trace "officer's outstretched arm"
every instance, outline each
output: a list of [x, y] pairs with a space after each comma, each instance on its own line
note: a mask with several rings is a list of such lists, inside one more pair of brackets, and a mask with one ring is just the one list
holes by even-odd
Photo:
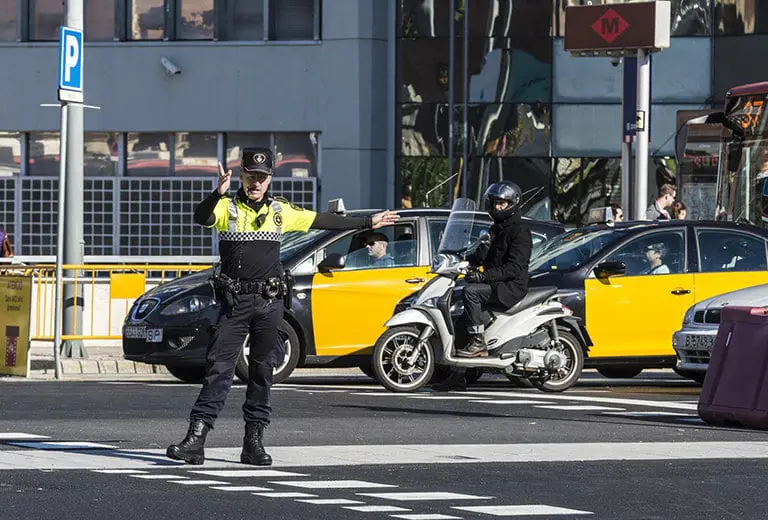
[[397, 213], [388, 210], [368, 217], [358, 217], [344, 216], [326, 212], [317, 214], [311, 226], [314, 229], [339, 230], [362, 229], [372, 228], [373, 229], [394, 224], [400, 218]]

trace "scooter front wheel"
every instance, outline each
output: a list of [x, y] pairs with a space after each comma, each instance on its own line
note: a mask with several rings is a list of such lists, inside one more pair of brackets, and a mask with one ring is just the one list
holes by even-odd
[[419, 344], [420, 329], [413, 326], [398, 326], [387, 330], [377, 341], [373, 351], [372, 364], [378, 380], [384, 387], [393, 392], [401, 393], [414, 391], [429, 383], [435, 370], [435, 356], [429, 341]]

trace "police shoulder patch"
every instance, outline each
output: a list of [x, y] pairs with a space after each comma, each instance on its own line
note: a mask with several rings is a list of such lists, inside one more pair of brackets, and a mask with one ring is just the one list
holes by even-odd
[[279, 213], [274, 213], [273, 218], [274, 224], [277, 226], [282, 226], [283, 220], [282, 215]]

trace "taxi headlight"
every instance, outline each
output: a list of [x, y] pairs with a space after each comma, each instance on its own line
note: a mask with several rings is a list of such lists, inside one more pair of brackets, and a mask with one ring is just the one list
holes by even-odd
[[215, 300], [208, 296], [192, 296], [181, 299], [170, 304], [161, 311], [161, 315], [178, 315], [198, 312], [215, 304]]

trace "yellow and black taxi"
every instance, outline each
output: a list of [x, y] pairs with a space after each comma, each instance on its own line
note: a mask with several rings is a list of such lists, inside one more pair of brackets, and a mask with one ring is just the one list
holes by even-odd
[[768, 282], [768, 231], [746, 223], [672, 220], [590, 225], [564, 233], [550, 240], [532, 256], [530, 268], [530, 286], [557, 286], [561, 291], [578, 293], [563, 300], [584, 322], [592, 343], [584, 368], [597, 368], [605, 377], [633, 377], [646, 368], [674, 368], [677, 360], [671, 340], [686, 312], [694, 303], [725, 292]]
[[[274, 381], [283, 381], [298, 366], [358, 366], [371, 376], [370, 351], [399, 300], [421, 288], [433, 276], [428, 273], [431, 259], [438, 247], [450, 209], [399, 209], [400, 219], [396, 225], [375, 230], [339, 231], [311, 230], [306, 233], [288, 233], [283, 236], [280, 255], [283, 265], [294, 277], [293, 294], [282, 325], [286, 346], [285, 361], [275, 371]], [[145, 293], [133, 303], [123, 325], [123, 352], [126, 359], [165, 366], [173, 375], [185, 381], [198, 382], [202, 380], [207, 347], [220, 310], [209, 283], [210, 269], [160, 285]], [[555, 222], [524, 219], [532, 233], [535, 248], [554, 236], [565, 232], [564, 226]], [[489, 215], [478, 212], [472, 234], [478, 236], [491, 225]], [[247, 352], [243, 352], [236, 369], [237, 378], [248, 380]], [[376, 211], [349, 211], [353, 215], [369, 215]]]

